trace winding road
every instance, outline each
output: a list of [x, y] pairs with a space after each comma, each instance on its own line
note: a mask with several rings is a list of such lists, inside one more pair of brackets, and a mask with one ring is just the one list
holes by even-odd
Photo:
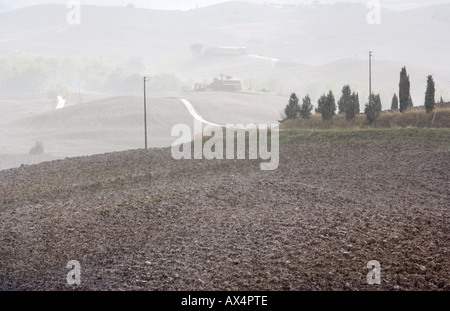
[[224, 126], [214, 123], [210, 122], [206, 120], [199, 114], [195, 108], [188, 100], [184, 99], [179, 99], [185, 106], [191, 115], [197, 120], [203, 123], [208, 124], [214, 126], [222, 127]]

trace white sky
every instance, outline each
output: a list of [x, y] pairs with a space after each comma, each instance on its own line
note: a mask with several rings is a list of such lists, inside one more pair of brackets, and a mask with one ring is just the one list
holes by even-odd
[[[77, 0], [82, 4], [109, 5], [119, 5], [124, 6], [130, 3], [134, 4], [138, 7], [142, 7], [154, 9], [177, 9], [186, 10], [195, 8], [196, 6], [203, 7], [222, 2], [225, 2], [229, 0], [110, 0], [106, 1], [102, 0]], [[379, 0], [383, 8], [399, 10], [450, 2], [450, 0]], [[68, 2], [68, 0], [0, 0], [0, 10], [13, 9], [26, 6], [49, 3], [58, 3], [63, 4]], [[253, 2], [262, 3], [311, 4], [317, 0], [248, 0]], [[370, 0], [318, 0], [321, 3], [352, 2], [356, 3], [367, 4]]]

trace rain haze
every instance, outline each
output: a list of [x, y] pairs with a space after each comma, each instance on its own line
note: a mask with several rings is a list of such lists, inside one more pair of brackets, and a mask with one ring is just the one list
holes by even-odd
[[[381, 252], [376, 259], [369, 252], [357, 258], [355, 249], [367, 249], [352, 235], [342, 246], [339, 239], [359, 226], [359, 218], [347, 215], [363, 215], [374, 236], [393, 245], [401, 240], [417, 246], [428, 238], [440, 246], [442, 228], [448, 228], [448, 204], [449, 141], [448, 130], [450, 91], [450, 1], [430, 0], [277, 1], [171, 0], [58, 1], [0, 0], [0, 164], [2, 195], [0, 209], [0, 235], [9, 230], [6, 224], [17, 216], [6, 213], [2, 224], [2, 212], [25, 206], [31, 210], [20, 222], [38, 230], [46, 225], [41, 222], [34, 224], [33, 213], [51, 213], [57, 204], [65, 205], [59, 215], [74, 213], [75, 207], [81, 205], [94, 208], [80, 220], [92, 237], [121, 240], [118, 245], [130, 245], [120, 237], [135, 234], [137, 246], [155, 242], [162, 258], [139, 251], [141, 267], [169, 277], [159, 283], [151, 278], [136, 284], [142, 277], [140, 267], [130, 273], [129, 287], [124, 287], [112, 269], [110, 287], [87, 278], [84, 289], [208, 290], [371, 289], [365, 282], [365, 270], [344, 275], [332, 269], [317, 270], [309, 265], [314, 281], [299, 272], [300, 263], [288, 256], [295, 253], [294, 247], [280, 251], [268, 235], [265, 241], [275, 252], [241, 249], [222, 256], [215, 246], [200, 265], [206, 271], [220, 271], [214, 277], [197, 267], [188, 241], [176, 245], [190, 254], [181, 265], [190, 271], [188, 276], [176, 269], [166, 272], [164, 259], [174, 254], [165, 247], [179, 241], [170, 232], [184, 236], [184, 229], [168, 230], [164, 242], [152, 234], [150, 243], [128, 228], [107, 226], [103, 235], [90, 227], [91, 216], [120, 217], [119, 206], [133, 206], [127, 219], [143, 230], [138, 220], [144, 214], [152, 224], [156, 216], [139, 210], [155, 203], [158, 217], [181, 217], [180, 226], [195, 220], [202, 229], [212, 228], [200, 214], [236, 219], [225, 234], [191, 232], [196, 242], [215, 237], [214, 243], [232, 245], [232, 238], [247, 239], [256, 245], [257, 222], [284, 241], [296, 241], [309, 253], [310, 242], [337, 241], [337, 247], [323, 253], [339, 254], [363, 267], [372, 259], [381, 260], [389, 267], [383, 289], [449, 289], [448, 259], [442, 259], [449, 245], [445, 243], [432, 259], [410, 265], [420, 267], [417, 279], [398, 278], [393, 262]], [[264, 176], [253, 162], [209, 162], [196, 166], [190, 162], [176, 161], [170, 157], [170, 148], [179, 137], [174, 129], [179, 124], [194, 126], [194, 122], [221, 127], [227, 124], [280, 124], [280, 161], [276, 171]], [[68, 289], [66, 284], [13, 281], [21, 270], [0, 260], [0, 289]], [[81, 233], [86, 240], [86, 271], [108, 262], [106, 253], [121, 257], [129, 266], [137, 267], [130, 256], [117, 253], [113, 246], [102, 248]], [[387, 229], [388, 219], [405, 220], [404, 211], [417, 213], [423, 205], [429, 208], [430, 223], [439, 220], [436, 231], [421, 217], [422, 238], [413, 229]], [[408, 188], [415, 199], [398, 199], [389, 191], [403, 187], [397, 179], [433, 173], [433, 183], [424, 192]], [[399, 86], [401, 68], [406, 68], [410, 85], [407, 114], [395, 110], [393, 96], [402, 96]], [[299, 213], [302, 226], [294, 227], [288, 212], [275, 215], [266, 208], [263, 221], [252, 209], [276, 202]], [[360, 101], [350, 118], [340, 99], [346, 84]], [[426, 92], [431, 84], [430, 74], [433, 80], [433, 95], [440, 106], [430, 113], [425, 113]], [[370, 91], [378, 96], [380, 109], [372, 120], [366, 107]], [[305, 119], [298, 108], [292, 118], [287, 105], [296, 100], [300, 104], [311, 101]], [[239, 279], [228, 279], [220, 268], [210, 266], [224, 258], [234, 258], [225, 264]], [[329, 121], [321, 104], [331, 92], [336, 104]], [[74, 251], [67, 258], [53, 257], [45, 264], [59, 265], [63, 274], [66, 262], [77, 258]], [[18, 253], [28, 257], [26, 248], [16, 252], [12, 244], [0, 256], [12, 261]], [[53, 268], [42, 263], [42, 279], [53, 280]], [[273, 270], [264, 265], [278, 253], [284, 254]], [[346, 227], [327, 227], [330, 219], [352, 222]], [[415, 253], [396, 253], [399, 258], [418, 258]], [[440, 167], [420, 166], [425, 157]], [[330, 218], [314, 222], [316, 210]], [[192, 179], [204, 180], [198, 189], [187, 182]], [[186, 143], [200, 134], [194, 129], [188, 133]], [[421, 255], [434, 253], [434, 247], [420, 249]], [[212, 204], [198, 213], [202, 199]], [[351, 177], [344, 180], [338, 172], [342, 167]], [[392, 215], [383, 208], [401, 205]], [[59, 225], [66, 232], [71, 225], [62, 220]], [[246, 255], [255, 267], [246, 271]], [[304, 265], [315, 262], [315, 258], [304, 256]], [[358, 169], [338, 159], [346, 156]], [[406, 157], [409, 164], [402, 166], [398, 155]], [[311, 240], [297, 241], [294, 232]], [[425, 196], [435, 190], [439, 192], [432, 200]], [[99, 210], [111, 203], [117, 210]], [[70, 249], [56, 241], [55, 249]], [[359, 274], [364, 275], [362, 284], [355, 284]], [[396, 152], [385, 162], [384, 153]], [[369, 212], [379, 207], [382, 216]], [[370, 197], [367, 209], [360, 203]], [[255, 231], [240, 235], [240, 229]], [[239, 219], [249, 224], [238, 227]], [[241, 188], [225, 188], [229, 183]], [[411, 123], [400, 123], [409, 116]], [[230, 206], [237, 210], [227, 215]], [[335, 185], [343, 181], [347, 188]], [[295, 170], [303, 179], [293, 176]]]
[[[43, 143], [45, 157], [65, 157], [124, 150], [142, 147], [142, 76], [148, 76], [150, 146], [169, 146], [173, 141], [169, 134], [173, 123], [191, 117], [183, 106], [169, 97], [191, 97], [196, 99], [196, 105], [210, 121], [220, 124], [246, 122], [277, 122], [291, 92], [309, 94], [315, 106], [323, 92], [332, 89], [337, 95], [344, 84], [350, 84], [363, 100], [368, 97], [368, 53], [373, 50], [373, 90], [381, 95], [383, 108], [388, 109], [393, 94], [397, 92], [399, 68], [406, 65], [411, 75], [411, 95], [414, 103], [422, 103], [426, 76], [431, 73], [435, 77], [437, 97], [450, 98], [450, 60], [447, 55], [450, 6], [449, 1], [381, 1], [380, 24], [368, 24], [368, 15], [373, 10], [366, 1], [339, 2], [331, 1], [245, 1], [107, 1], [81, 1], [79, 9], [65, 1], [1, 1], [0, 38], [1, 139], [0, 146], [1, 168], [17, 166], [28, 160], [23, 158], [38, 140]], [[218, 98], [208, 94], [179, 92], [192, 89], [196, 83], [209, 83], [222, 73], [240, 80], [244, 91], [267, 91], [258, 99], [247, 94], [227, 94]]]

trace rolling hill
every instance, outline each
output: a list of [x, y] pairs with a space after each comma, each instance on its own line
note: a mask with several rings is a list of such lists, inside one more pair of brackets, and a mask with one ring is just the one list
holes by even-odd
[[[448, 38], [450, 4], [442, 4], [402, 11], [381, 10], [381, 25], [369, 25], [366, 20], [368, 10], [364, 4], [343, 4], [284, 8], [248, 2], [234, 1], [188, 11], [164, 11], [134, 8], [82, 5], [81, 25], [68, 25], [66, 21], [67, 9], [64, 4], [38, 5], [0, 13], [0, 57], [12, 53], [24, 55], [29, 54], [60, 59], [70, 59], [85, 56], [97, 57], [112, 64], [131, 57], [142, 58], [145, 68], [137, 74], [151, 76], [161, 73], [173, 73], [191, 88], [195, 82], [209, 81], [221, 73], [230, 74], [242, 80], [245, 91], [267, 88], [272, 95], [259, 97], [247, 94], [188, 93], [174, 95], [191, 100], [204, 117], [214, 122], [276, 122], [291, 92], [296, 92], [300, 99], [308, 93], [315, 104], [321, 95], [331, 89], [338, 99], [343, 85], [348, 83], [359, 94], [361, 109], [368, 94], [368, 51], [373, 49], [373, 91], [381, 94], [383, 107], [388, 110], [393, 93], [398, 92], [399, 73], [402, 66], [406, 66], [410, 75], [412, 100], [416, 106], [423, 104], [427, 75], [432, 74], [436, 84], [436, 97], [450, 98], [450, 64], [447, 56], [450, 45]], [[43, 91], [33, 95], [33, 99], [22, 100], [0, 97], [0, 154], [26, 154], [37, 140], [43, 140], [51, 156], [78, 155], [142, 147], [142, 103], [139, 94], [125, 94], [121, 97], [106, 91], [97, 96], [99, 100], [53, 112], [52, 104]], [[178, 120], [191, 120], [178, 100], [169, 99], [175, 94], [163, 94], [155, 97], [153, 103], [157, 108], [150, 128], [153, 146], [167, 146], [170, 124]], [[248, 55], [194, 57], [191, 52], [191, 44], [200, 43], [208, 47], [246, 47]], [[83, 85], [88, 77], [81, 76], [70, 84]]]
[[[376, 61], [374, 69], [375, 89], [386, 96], [385, 107], [398, 83], [398, 74], [402, 66], [414, 68], [412, 87], [414, 102], [423, 101], [424, 78], [429, 74], [434, 75], [438, 88], [437, 96], [450, 97], [450, 64], [447, 55], [450, 43], [446, 39], [449, 26], [450, 4], [443, 4], [398, 12], [381, 10], [382, 21], [380, 25], [369, 25], [366, 20], [368, 9], [360, 4], [343, 4], [283, 9], [254, 3], [234, 1], [188, 11], [164, 11], [118, 7], [82, 6], [81, 25], [68, 25], [66, 21], [67, 7], [60, 5], [38, 5], [0, 14], [0, 55], [11, 53], [28, 53], [46, 56], [67, 57], [94, 56], [113, 61], [123, 60], [133, 56], [144, 59], [146, 69], [144, 73], [150, 75], [160, 72], [176, 73], [182, 80], [201, 82], [222, 73], [231, 74], [243, 80], [253, 78], [263, 83], [266, 79], [276, 79], [279, 86], [270, 91], [286, 94], [296, 89], [306, 93], [316, 93], [312, 84], [322, 89], [321, 83], [330, 84], [337, 89], [350, 80], [362, 95], [368, 88], [368, 51], [372, 50]], [[244, 56], [238, 57], [193, 58], [189, 47], [197, 42], [211, 47], [224, 46], [245, 46], [249, 54], [280, 60], [275, 63], [267, 59]]]
[[[363, 108], [368, 88], [368, 50], [373, 50], [373, 90], [381, 95], [384, 108], [389, 107], [392, 94], [397, 91], [400, 67], [407, 66], [411, 81], [412, 100], [417, 107], [423, 102], [427, 75], [433, 74], [436, 84], [436, 97], [450, 98], [449, 28], [450, 3], [402, 11], [381, 10], [381, 25], [367, 25], [365, 3], [309, 6], [280, 6], [234, 1], [188, 11], [166, 11], [83, 5], [80, 25], [67, 25], [65, 3], [27, 7], [0, 13], [0, 291], [14, 290], [243, 291], [347, 290], [442, 291], [450, 290], [448, 193], [450, 164], [450, 128], [414, 128], [298, 129], [299, 120], [293, 120], [280, 130], [279, 148], [270, 148], [278, 166], [274, 171], [261, 171], [261, 159], [176, 160], [171, 153], [171, 128], [178, 123], [193, 125], [191, 102], [202, 118], [215, 123], [277, 123], [292, 91], [300, 98], [310, 93], [314, 104], [322, 93], [332, 89], [338, 99], [342, 86], [347, 83], [358, 93]], [[196, 83], [207, 82], [222, 73], [242, 79], [243, 92], [194, 92], [189, 89]], [[144, 150], [142, 75], [149, 77], [148, 118], [150, 150]], [[132, 76], [102, 88], [109, 79], [121, 77], [120, 61], [134, 57], [143, 61], [143, 68], [128, 72]], [[248, 54], [234, 55], [192, 53], [191, 45], [197, 43], [206, 48], [229, 47], [221, 52], [245, 47]], [[82, 268], [82, 282], [76, 286], [67, 284], [67, 262], [77, 260]], [[368, 262], [380, 262], [383, 282], [374, 286], [367, 283]], [[178, 87], [159, 93], [155, 90], [161, 79]], [[44, 145], [44, 153], [33, 157], [27, 153], [39, 141]], [[68, 97], [66, 107], [56, 110], [56, 95]], [[69, 76], [72, 59], [77, 59], [77, 75]], [[156, 79], [160, 73], [174, 73], [182, 82], [169, 75]], [[58, 75], [50, 73], [54, 64], [60, 64]], [[434, 124], [436, 113], [423, 124]], [[99, 86], [90, 85], [93, 75]], [[14, 92], [8, 92], [13, 85], [20, 87]], [[416, 119], [415, 113], [401, 115]]]
[[[448, 215], [449, 129], [387, 129], [359, 131], [282, 132], [280, 143], [280, 165], [276, 171], [260, 171], [259, 160], [173, 160], [169, 149], [133, 150], [50, 162], [0, 172], [0, 290], [165, 291], [272, 291], [321, 290], [446, 291], [450, 290], [448, 258]], [[380, 285], [367, 285], [367, 263], [372, 260], [381, 262], [382, 280]], [[68, 285], [66, 264], [71, 260], [79, 261], [82, 273], [80, 285]]]
[[[0, 162], [0, 169], [18, 166], [22, 164], [35, 163], [40, 157], [31, 157], [30, 163], [24, 156], [38, 140], [44, 144], [46, 156], [42, 157], [43, 160], [73, 156], [90, 155], [100, 153], [144, 148], [144, 140], [143, 98], [138, 96], [125, 96], [95, 101], [58, 110], [50, 109], [31, 114], [18, 112], [15, 121], [3, 122], [0, 126], [0, 155], [4, 156]], [[180, 123], [186, 124], [193, 128], [194, 119], [178, 98], [185, 98], [191, 101], [197, 110], [206, 120], [222, 124], [277, 123], [282, 109], [285, 105], [285, 98], [269, 95], [259, 95], [209, 92], [200, 93], [165, 94], [159, 97], [148, 96], [148, 131], [150, 147], [168, 147], [175, 141], [176, 137], [171, 137], [171, 130], [174, 125]], [[40, 106], [49, 108], [48, 103], [44, 102]], [[13, 161], [16, 154], [17, 161]]]

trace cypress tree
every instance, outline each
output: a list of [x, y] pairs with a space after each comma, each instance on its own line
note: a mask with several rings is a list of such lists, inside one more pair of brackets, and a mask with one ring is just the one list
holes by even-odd
[[305, 98], [303, 98], [302, 103], [300, 110], [300, 116], [304, 119], [305, 119], [309, 118], [313, 109], [313, 107], [311, 103], [311, 98], [307, 94]]
[[381, 112], [382, 108], [381, 100], [380, 98], [380, 94], [376, 95], [372, 93], [370, 97], [369, 96], [369, 101], [366, 105], [365, 107], [365, 111], [366, 117], [369, 122], [370, 123], [374, 122], [379, 116]]
[[318, 106], [315, 110], [316, 113], [322, 113], [323, 108], [326, 104], [327, 99], [327, 95], [325, 94], [324, 94], [319, 98], [318, 102]]
[[338, 105], [339, 113], [346, 113], [347, 106], [351, 105], [351, 100], [352, 100], [351, 96], [352, 96], [351, 90], [349, 85], [345, 85], [342, 90], [342, 95], [338, 102]]
[[381, 101], [380, 94], [377, 94], [375, 97], [375, 109], [378, 113], [378, 115], [381, 113], [382, 109], [382, 105]]
[[330, 90], [328, 94], [325, 98], [325, 102], [323, 103], [322, 104], [321, 112], [323, 120], [328, 120], [332, 118], [335, 115], [336, 107], [337, 109], [336, 104], [334, 96], [331, 90]]
[[402, 112], [412, 105], [412, 101], [410, 98], [410, 84], [409, 75], [407, 74], [406, 67], [402, 67], [400, 75], [399, 92], [399, 98], [400, 112]]
[[392, 97], [391, 110], [398, 110], [399, 106], [399, 102], [398, 99], [397, 94], [394, 94], [393, 99]]
[[300, 111], [300, 107], [298, 103], [299, 101], [295, 93], [292, 93], [290, 98], [289, 101], [289, 102], [284, 111], [287, 120], [288, 119], [292, 119], [298, 116], [298, 115]]
[[429, 75], [427, 79], [427, 87], [425, 97], [425, 106], [427, 113], [429, 113], [433, 110], [435, 103], [435, 84], [433, 79], [431, 75]]
[[346, 115], [346, 119], [349, 120], [353, 119], [360, 111], [359, 97], [358, 93], [352, 93], [351, 97], [350, 98], [350, 103], [351, 104], [347, 105], [345, 113]]

